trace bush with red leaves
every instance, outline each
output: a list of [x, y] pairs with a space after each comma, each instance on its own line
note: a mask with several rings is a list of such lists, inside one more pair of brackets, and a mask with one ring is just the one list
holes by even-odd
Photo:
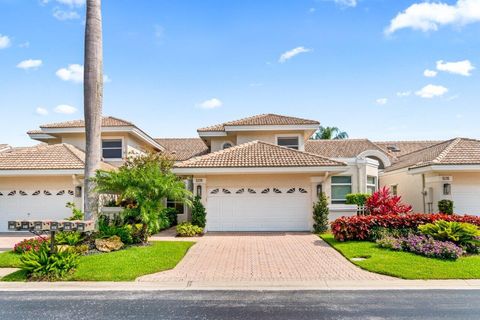
[[408, 213], [412, 211], [412, 206], [405, 204], [401, 203], [401, 197], [399, 196], [392, 195], [389, 188], [383, 186], [383, 188], [373, 193], [366, 201], [365, 205], [368, 212], [372, 215], [401, 214]]
[[373, 230], [376, 228], [399, 229], [409, 229], [416, 230], [418, 226], [438, 220], [452, 221], [469, 223], [480, 226], [480, 217], [475, 216], [463, 215], [427, 214], [388, 214], [386, 215], [372, 215], [364, 216], [342, 217], [335, 220], [331, 225], [331, 229], [335, 239], [339, 241], [356, 240], [372, 240]]

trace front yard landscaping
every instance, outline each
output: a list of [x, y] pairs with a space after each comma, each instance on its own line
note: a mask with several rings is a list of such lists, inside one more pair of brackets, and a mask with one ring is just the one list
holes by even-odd
[[[75, 272], [64, 279], [67, 281], [132, 281], [143, 275], [159, 272], [174, 268], [194, 243], [192, 242], [182, 242], [161, 241], [153, 242], [148, 246], [135, 246], [127, 248], [123, 250], [108, 253], [80, 256], [78, 267]], [[20, 255], [13, 252], [0, 253], [0, 267], [20, 267]], [[27, 276], [25, 272], [20, 270], [1, 279], [1, 281], [23, 281], [27, 280]]]

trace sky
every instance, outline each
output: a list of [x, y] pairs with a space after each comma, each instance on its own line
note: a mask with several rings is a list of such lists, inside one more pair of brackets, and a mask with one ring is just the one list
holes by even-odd
[[[208, 0], [102, 0], [105, 80], [103, 113], [131, 121], [154, 137], [195, 137], [197, 128], [262, 113], [276, 113], [317, 120], [326, 126], [336, 126], [348, 132], [351, 138], [368, 138], [372, 140], [405, 140], [446, 139], [458, 136], [480, 138], [480, 0], [440, 0], [433, 2], [418, 0], [246, 0], [239, 1]], [[18, 146], [36, 144], [25, 133], [42, 124], [83, 118], [83, 45], [85, 21], [85, 0], [0, 0], [0, 142]]]

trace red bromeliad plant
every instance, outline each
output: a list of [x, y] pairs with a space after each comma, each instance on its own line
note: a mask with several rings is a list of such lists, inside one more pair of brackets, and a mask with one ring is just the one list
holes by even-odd
[[438, 214], [410, 214], [406, 215], [402, 214], [388, 214], [386, 215], [374, 215], [362, 216], [342, 217], [332, 222], [331, 227], [332, 232], [336, 240], [342, 241], [351, 240], [370, 240], [372, 237], [372, 233], [375, 228], [400, 229], [411, 229], [416, 230], [418, 226], [438, 220], [452, 221], [469, 223], [480, 226], [480, 217], [474, 216], [469, 216]]
[[370, 196], [366, 201], [366, 207], [368, 211], [371, 215], [396, 215], [401, 214], [408, 213], [412, 211], [412, 206], [405, 204], [401, 203], [401, 197], [399, 196], [392, 195], [389, 188], [385, 187], [377, 191]]
[[37, 237], [35, 238], [25, 239], [18, 243], [14, 245], [13, 251], [16, 253], [24, 253], [29, 251], [33, 251], [37, 252], [39, 251], [42, 244], [45, 243], [49, 242], [48, 238]]

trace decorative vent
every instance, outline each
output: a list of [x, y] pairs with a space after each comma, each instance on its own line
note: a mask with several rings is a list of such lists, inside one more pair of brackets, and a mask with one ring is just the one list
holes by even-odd
[[238, 190], [234, 193], [239, 194], [243, 194], [245, 190], [246, 189], [242, 188]]
[[8, 196], [12, 196], [16, 195], [17, 191], [16, 193], [16, 190], [14, 190], [10, 192], [9, 191]]
[[277, 188], [273, 188], [273, 192], [278, 194], [282, 193], [281, 190], [280, 190]]
[[287, 190], [287, 193], [290, 194], [295, 192], [297, 190], [294, 188], [289, 188], [291, 189]]
[[305, 189], [301, 188], [297, 189], [299, 190], [299, 192], [304, 194], [308, 193]]
[[43, 191], [44, 195], [51, 196], [52, 195], [50, 191], [46, 190]]
[[219, 190], [218, 188], [213, 190], [209, 193], [212, 194], [216, 194], [220, 191]]
[[72, 196], [74, 195], [74, 191], [72, 190], [68, 190], [68, 194]]
[[267, 188], [261, 191], [262, 194], [266, 194], [270, 192], [270, 188]]
[[248, 192], [251, 194], [256, 194], [256, 191], [254, 189], [248, 188]]
[[61, 190], [55, 194], [58, 196], [60, 196], [65, 194], [65, 190]]
[[27, 196], [28, 195], [25, 191], [21, 190], [19, 190], [19, 194], [22, 196]]
[[231, 191], [227, 189], [223, 188], [222, 191], [224, 194], [231, 194]]
[[42, 191], [38, 190], [34, 192], [33, 191], [32, 195], [35, 196], [39, 195], [41, 192]]

